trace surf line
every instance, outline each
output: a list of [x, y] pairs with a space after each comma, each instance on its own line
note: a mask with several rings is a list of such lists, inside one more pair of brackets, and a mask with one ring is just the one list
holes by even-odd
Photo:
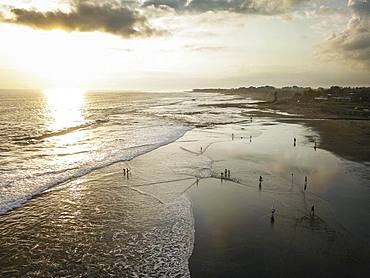
[[139, 193], [140, 194], [148, 196], [158, 201], [159, 203], [164, 204], [166, 203], [164, 202], [159, 198], [152, 194], [145, 192], [142, 191], [136, 188], [128, 186], [124, 186], [124, 187]]

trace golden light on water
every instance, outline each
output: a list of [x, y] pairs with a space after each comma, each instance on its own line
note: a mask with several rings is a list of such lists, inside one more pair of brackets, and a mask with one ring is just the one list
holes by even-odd
[[61, 130], [67, 128], [75, 126], [84, 122], [83, 118], [84, 98], [85, 91], [81, 89], [48, 89], [43, 91], [47, 98], [47, 110], [51, 118], [50, 121], [49, 129], [53, 131]]
[[[85, 91], [81, 89], [48, 89], [44, 91], [47, 101], [45, 109], [45, 116], [49, 123], [49, 131], [57, 133], [59, 136], [49, 136], [48, 141], [51, 145], [49, 149], [48, 148], [50, 154], [55, 155], [54, 164], [70, 164], [82, 159], [87, 148], [86, 144], [83, 144], [85, 137], [85, 131], [80, 129], [86, 124], [83, 113], [85, 104]], [[68, 154], [75, 154], [77, 153], [82, 153], [78, 156], [75, 155], [71, 156]]]

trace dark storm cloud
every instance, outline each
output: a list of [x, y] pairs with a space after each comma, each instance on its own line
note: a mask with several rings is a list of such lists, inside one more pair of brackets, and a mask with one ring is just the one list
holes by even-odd
[[101, 1], [102, 4], [97, 4], [97, 1], [73, 1], [71, 12], [55, 11], [42, 12], [34, 10], [29, 10], [17, 8], [12, 8], [11, 12], [14, 16], [5, 22], [29, 26], [35, 29], [42, 29], [46, 30], [57, 29], [61, 29], [67, 31], [77, 31], [84, 32], [99, 31], [114, 34], [123, 37], [141, 37], [157, 35], [162, 35], [164, 31], [159, 31], [151, 27], [147, 19], [137, 11], [127, 6], [115, 1], [105, 2]]
[[292, 9], [302, 3], [308, 0], [187, 0], [189, 1], [183, 0], [148, 0], [144, 2], [143, 6], [168, 7], [180, 11], [200, 12], [215, 11], [226, 11], [239, 13], [262, 14], [277, 14], [286, 12]]
[[345, 29], [341, 32], [333, 34], [322, 46], [321, 52], [325, 55], [332, 59], [340, 59], [365, 68], [370, 70], [370, 0], [349, 0], [348, 5], [352, 12], [352, 16]]

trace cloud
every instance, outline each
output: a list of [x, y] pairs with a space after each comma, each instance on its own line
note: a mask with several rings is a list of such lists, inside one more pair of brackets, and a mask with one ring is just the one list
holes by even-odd
[[342, 8], [330, 7], [322, 5], [318, 9], [315, 13], [320, 16], [326, 16], [324, 17], [331, 16], [337, 16], [335, 15], [343, 16], [347, 15], [347, 9]]
[[226, 11], [239, 13], [260, 14], [264, 14], [268, 15], [284, 13], [309, 0], [171, 0], [146, 0], [143, 5], [144, 6], [166, 7], [171, 8], [179, 12], [186, 11], [200, 13], [211, 11]]
[[335, 33], [321, 45], [320, 54], [331, 60], [340, 60], [352, 64], [352, 65], [370, 70], [370, 0], [348, 0], [348, 6], [352, 12], [352, 16], [344, 30], [338, 33]]
[[70, 12], [59, 11], [61, 10], [43, 12], [32, 10], [17, 8], [13, 8], [10, 10], [13, 16], [3, 21], [10, 23], [29, 26], [35, 29], [41, 29], [45, 30], [60, 29], [70, 32], [74, 31], [85, 32], [90, 32], [97, 31], [114, 34], [125, 38], [132, 37], [146, 37], [166, 34], [165, 32], [151, 27], [146, 17], [141, 14], [136, 10], [124, 4], [112, 1], [99, 4], [95, 1], [73, 1]]
[[185, 45], [184, 48], [188, 49], [195, 52], [218, 52], [228, 50], [228, 48], [224, 46], [203, 46], [189, 45]]
[[143, 4], [144, 7], [150, 6], [159, 7], [171, 8], [175, 10], [182, 10], [186, 7], [187, 3], [187, 0], [146, 0]]

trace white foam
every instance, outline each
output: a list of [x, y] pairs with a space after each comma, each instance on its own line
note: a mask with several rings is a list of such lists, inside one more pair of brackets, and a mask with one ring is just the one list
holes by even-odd
[[21, 177], [6, 183], [2, 186], [0, 186], [2, 193], [0, 199], [0, 214], [4, 214], [10, 210], [20, 206], [35, 196], [40, 194], [53, 187], [88, 174], [94, 171], [111, 165], [120, 162], [131, 160], [136, 157], [168, 144], [182, 137], [191, 128], [184, 126], [178, 126], [165, 130], [168, 132], [159, 138], [155, 138], [154, 143], [150, 143], [120, 150], [116, 146], [116, 152], [111, 152], [105, 155], [105, 157], [99, 161], [92, 161], [78, 167], [74, 167], [63, 170], [39, 172]]

